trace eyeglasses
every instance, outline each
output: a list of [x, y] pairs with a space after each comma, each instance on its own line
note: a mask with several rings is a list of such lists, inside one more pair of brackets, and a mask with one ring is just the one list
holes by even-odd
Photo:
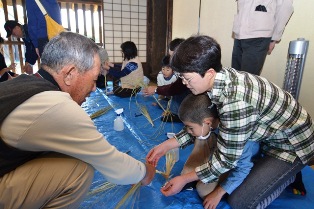
[[184, 76], [180, 75], [177, 77], [181, 78], [183, 83], [185, 84], [189, 84], [190, 82], [195, 76], [191, 77], [192, 78], [186, 79]]

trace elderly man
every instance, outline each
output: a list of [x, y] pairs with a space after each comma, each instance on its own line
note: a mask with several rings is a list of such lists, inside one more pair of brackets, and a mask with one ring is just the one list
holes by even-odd
[[4, 27], [7, 33], [7, 38], [11, 36], [13, 36], [17, 38], [22, 38], [23, 41], [26, 48], [25, 53], [25, 64], [22, 69], [22, 72], [25, 72], [29, 74], [33, 74], [33, 69], [32, 65], [34, 65], [39, 57], [33, 44], [29, 36], [28, 31], [28, 25], [26, 24], [22, 25], [16, 21], [12, 20], [7, 20], [4, 26]]
[[91, 92], [96, 90], [96, 81], [100, 71], [99, 47], [91, 40], [81, 35], [69, 32], [64, 32], [51, 40], [46, 46], [42, 57], [41, 68], [35, 75], [30, 76], [24, 75], [0, 85], [0, 138], [0, 208], [77, 208], [89, 188], [93, 178], [94, 169], [100, 171], [106, 178], [110, 182], [118, 184], [134, 184], [140, 182], [144, 185], [150, 183], [155, 173], [153, 166], [145, 164], [119, 151], [107, 142], [103, 135], [99, 133], [88, 115], [80, 106]]

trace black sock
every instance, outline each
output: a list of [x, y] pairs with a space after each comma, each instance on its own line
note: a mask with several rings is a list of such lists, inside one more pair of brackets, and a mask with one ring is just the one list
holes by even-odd
[[289, 187], [292, 187], [294, 195], [295, 194], [299, 194], [303, 196], [306, 195], [306, 190], [304, 184], [303, 185], [302, 175], [301, 171], [296, 174], [296, 176], [295, 181], [289, 185], [291, 186]]

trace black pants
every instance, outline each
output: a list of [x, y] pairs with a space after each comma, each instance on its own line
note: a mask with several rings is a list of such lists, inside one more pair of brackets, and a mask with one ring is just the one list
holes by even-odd
[[117, 97], [122, 97], [122, 98], [134, 96], [139, 92], [141, 91], [141, 87], [135, 88], [136, 89], [123, 88], [120, 86], [119, 85], [119, 81], [121, 80], [114, 78], [113, 81], [113, 91], [114, 95], [119, 96]]
[[236, 39], [235, 38], [234, 43], [232, 55], [232, 62], [231, 66], [235, 69], [240, 71], [244, 71], [252, 74], [259, 75], [260, 75], [264, 64], [271, 40], [271, 38], [254, 38], [250, 39], [240, 39], [242, 40]]
[[46, 38], [38, 38], [38, 48], [40, 56], [42, 56], [43, 51], [46, 44], [49, 42], [48, 37], [44, 37]]

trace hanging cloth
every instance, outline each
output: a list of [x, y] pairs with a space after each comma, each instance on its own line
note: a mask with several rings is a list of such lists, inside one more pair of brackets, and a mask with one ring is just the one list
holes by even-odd
[[43, 6], [39, 0], [35, 0], [39, 8], [43, 14], [45, 18], [47, 27], [47, 32], [48, 38], [49, 40], [56, 36], [57, 35], [65, 30], [62, 25], [59, 24], [49, 16], [46, 10]]

